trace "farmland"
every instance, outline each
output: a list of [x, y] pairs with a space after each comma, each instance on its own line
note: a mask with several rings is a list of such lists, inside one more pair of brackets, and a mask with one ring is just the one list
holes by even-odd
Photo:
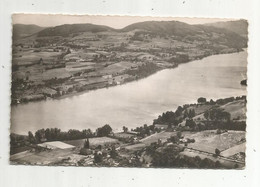
[[[13, 135], [11, 138], [12, 152], [13, 154], [10, 159], [12, 163], [22, 164], [51, 165], [72, 165], [95, 166], [110, 166], [161, 167], [165, 166], [170, 167], [220, 168], [243, 168], [245, 165], [245, 136], [246, 132], [238, 129], [245, 128], [245, 122], [238, 120], [229, 120], [211, 117], [211, 121], [196, 117], [212, 111], [222, 115], [233, 106], [234, 110], [240, 107], [244, 107], [247, 98], [243, 97], [228, 98], [216, 101], [210, 103], [185, 105], [178, 108], [175, 112], [169, 112], [159, 116], [160, 120], [166, 124], [144, 125], [130, 131], [124, 125], [123, 132], [112, 133], [112, 128], [108, 125], [98, 128], [94, 134], [90, 129], [81, 131], [71, 129], [67, 132], [63, 132], [59, 129], [55, 128], [49, 129], [39, 129], [34, 136], [31, 132], [29, 139], [25, 136]], [[186, 109], [198, 109], [193, 115], [191, 111], [188, 119], [183, 114]], [[180, 124], [176, 125], [171, 125], [170, 120], [176, 121], [176, 119], [180, 119]], [[238, 116], [242, 118], [245, 115], [242, 109]], [[201, 130], [200, 128], [202, 122], [205, 124]], [[24, 139], [24, 145], [21, 145], [21, 139]], [[164, 162], [158, 158], [164, 157]], [[34, 142], [38, 142], [37, 146]], [[194, 118], [195, 121], [191, 122]], [[16, 152], [23, 151], [19, 153]]]
[[[115, 139], [114, 139], [107, 137], [98, 137], [96, 138], [89, 138], [90, 145], [96, 146], [98, 145], [102, 145], [109, 144], [120, 143]], [[83, 146], [86, 139], [79, 139], [81, 140], [77, 140], [63, 141], [66, 143], [77, 147], [81, 147]]]
[[[214, 30], [209, 29], [208, 26], [193, 26], [179, 22], [155, 22], [139, 24], [134, 24], [121, 30], [117, 30], [112, 28], [88, 24], [64, 25], [58, 27], [46, 28], [30, 36], [24, 37], [14, 37], [12, 57], [12, 104], [18, 104], [22, 102], [29, 102], [36, 99], [36, 95], [42, 95], [37, 99], [56, 98], [65, 95], [75, 94], [79, 92], [123, 84], [127, 82], [143, 78], [163, 69], [176, 67], [180, 64], [199, 59], [212, 55], [242, 51], [246, 44], [246, 40], [242, 37], [236, 34], [231, 38], [229, 37], [230, 31]], [[55, 90], [56, 94], [42, 92], [40, 88], [45, 88], [47, 87]], [[96, 77], [101, 78], [106, 78], [103, 82], [97, 81]], [[20, 36], [27, 34], [25, 33], [15, 33]], [[162, 32], [158, 32], [157, 27], [162, 28]], [[187, 33], [187, 37], [183, 37], [183, 33]], [[154, 27], [146, 26], [151, 23]]]
[[157, 142], [159, 138], [160, 139], [163, 141], [166, 141], [166, 139], [174, 135], [176, 135], [176, 132], [159, 132], [161, 133], [157, 133], [145, 138], [139, 141], [141, 142], [145, 144], [145, 145], [149, 145], [154, 142]]
[[194, 133], [188, 133], [184, 135], [184, 138], [188, 137], [189, 138], [193, 138], [195, 139], [195, 143], [189, 144], [188, 147], [191, 148], [200, 150], [211, 153], [215, 153], [215, 149], [217, 148], [221, 151], [223, 151], [239, 144], [245, 139], [245, 132], [243, 131], [229, 131], [221, 134], [217, 134], [215, 129], [215, 131], [208, 130], [210, 131], [205, 131]]
[[[25, 33], [13, 38], [12, 63], [12, 78], [11, 97], [12, 105], [12, 130], [16, 130], [25, 124], [25, 135], [10, 133], [11, 151], [10, 162], [17, 164], [83, 166], [103, 166], [175, 168], [241, 168], [245, 167], [246, 125], [246, 104], [245, 87], [239, 84], [241, 72], [245, 72], [246, 66], [241, 66], [246, 60], [240, 56], [234, 59], [234, 63], [241, 63], [233, 66], [233, 59], [227, 55], [217, 54], [238, 53], [247, 47], [247, 38], [228, 30], [206, 25], [191, 25], [175, 21], [152, 21], [133, 24], [121, 29], [116, 29], [106, 26], [87, 24], [68, 24], [41, 29], [33, 34], [22, 37]], [[52, 101], [52, 99], [67, 97], [97, 89], [101, 90], [76, 97], [77, 101], [68, 99]], [[202, 59], [215, 54], [213, 62], [224, 66], [206, 66]], [[211, 78], [208, 74], [214, 74], [216, 69], [228, 71]], [[157, 75], [150, 85], [144, 78], [153, 74]], [[106, 89], [110, 87], [124, 84], [131, 81], [137, 81], [132, 84]], [[227, 74], [233, 80], [227, 84], [221, 84], [227, 82]], [[221, 95], [228, 95], [215, 100], [203, 97], [211, 97], [215, 99]], [[46, 98], [47, 102], [37, 102]], [[213, 68], [208, 73], [204, 74], [209, 68]], [[146, 82], [136, 87], [135, 83], [141, 83]], [[21, 104], [33, 101], [38, 103]], [[167, 68], [177, 68], [172, 71]], [[30, 104], [36, 107], [30, 109]], [[123, 127], [123, 132], [117, 132]], [[214, 87], [219, 83], [221, 87]], [[100, 128], [99, 124], [106, 124]], [[150, 121], [145, 121], [146, 116]], [[223, 67], [228, 63], [229, 67]], [[129, 90], [128, 85], [133, 86]], [[191, 69], [195, 71], [186, 71]]]
[[241, 144], [236, 145], [232, 147], [221, 152], [221, 155], [225, 157], [229, 157], [236, 154], [241, 152], [245, 152], [246, 145], [245, 143], [241, 143]]

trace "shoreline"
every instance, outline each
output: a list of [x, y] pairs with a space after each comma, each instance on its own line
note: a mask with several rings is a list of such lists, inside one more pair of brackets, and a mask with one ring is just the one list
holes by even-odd
[[35, 100], [31, 100], [26, 102], [14, 103], [11, 104], [11, 106], [16, 106], [22, 104], [27, 104], [33, 102], [37, 102], [49, 100], [59, 100], [75, 96], [78, 96], [89, 92], [98, 90], [103, 89], [108, 89], [111, 87], [112, 89], [112, 87], [124, 85], [132, 82], [141, 80], [157, 73], [163, 70], [168, 69], [174, 69], [179, 67], [179, 65], [185, 64], [196, 61], [204, 59], [208, 57], [210, 57], [218, 55], [223, 55], [230, 54], [239, 53], [243, 52], [247, 50], [247, 48], [243, 48], [241, 51], [237, 52], [230, 52], [226, 53], [214, 54], [207, 56], [194, 60], [189, 61], [182, 63], [176, 64], [175, 66], [168, 68], [167, 67], [163, 68], [158, 68], [155, 72], [143, 77], [139, 77], [139, 78], [127, 81], [124, 82], [118, 85], [117, 84], [115, 85], [106, 86], [98, 88], [93, 89], [85, 90], [78, 92], [68, 93], [60, 96], [54, 97], [49, 97], [45, 96], [44, 99]]

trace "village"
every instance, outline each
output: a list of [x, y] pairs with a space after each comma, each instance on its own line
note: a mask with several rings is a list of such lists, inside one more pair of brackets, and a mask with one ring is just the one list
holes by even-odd
[[206, 168], [243, 168], [245, 165], [245, 112], [246, 100], [245, 96], [206, 101], [206, 98], [198, 98], [198, 103], [181, 106], [174, 112], [169, 111], [159, 116], [154, 121], [152, 125], [144, 125], [133, 129], [129, 129], [124, 125], [121, 132], [113, 132], [112, 128], [107, 124], [93, 132], [90, 129], [81, 131], [72, 129], [67, 132], [63, 132], [59, 129], [42, 129], [37, 131], [34, 136], [30, 131], [26, 137], [11, 134], [11, 155], [10, 159], [11, 163], [19, 164], [42, 165], [85, 166], [127, 167], [183, 167]]

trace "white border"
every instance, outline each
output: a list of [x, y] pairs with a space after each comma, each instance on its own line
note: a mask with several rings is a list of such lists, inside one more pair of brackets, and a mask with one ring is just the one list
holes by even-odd
[[[0, 0], [0, 7], [0, 86], [0, 155], [0, 186], [64, 186], [139, 186], [193, 186], [206, 187], [210, 186], [214, 187], [225, 186], [260, 186], [260, 171], [260, 104], [259, 100], [260, 92], [260, 80], [259, 35], [260, 31], [259, 18], [259, 13], [260, 1], [256, 0], [166, 0], [130, 0], [126, 1], [120, 0], [116, 1], [110, 0], [75, 0], [71, 1], [67, 0], [25, 0], [21, 1], [17, 0]], [[237, 171], [233, 170], [200, 170], [178, 169], [139, 169], [117, 168], [52, 167], [22, 166], [10, 166], [8, 162], [9, 154], [9, 131], [10, 111], [9, 107], [10, 103], [10, 92], [11, 32], [11, 13], [45, 13], [78, 14], [107, 15], [127, 15], [172, 17], [200, 17], [223, 18], [243, 18], [249, 20], [249, 46], [248, 50], [249, 54], [248, 58], [249, 62], [248, 71], [248, 105], [247, 150], [246, 169]]]

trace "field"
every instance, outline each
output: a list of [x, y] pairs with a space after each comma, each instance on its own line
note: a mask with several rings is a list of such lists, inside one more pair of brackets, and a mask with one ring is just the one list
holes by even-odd
[[145, 138], [139, 141], [146, 145], [149, 145], [154, 142], [158, 142], [158, 139], [161, 139], [163, 141], [167, 140], [167, 138], [169, 138], [174, 135], [176, 135], [176, 132], [159, 132], [161, 133], [157, 133]]
[[127, 133], [119, 132], [121, 133], [115, 133], [114, 136], [116, 138], [130, 138], [134, 136], [135, 136], [135, 135]]
[[220, 107], [221, 109], [222, 107], [225, 111], [230, 113], [231, 115], [231, 119], [235, 119], [239, 117], [240, 120], [245, 120], [246, 118], [246, 104], [244, 100], [240, 100], [238, 101], [234, 101], [226, 104]]
[[136, 151], [141, 149], [145, 147], [146, 147], [146, 145], [142, 143], [138, 143], [138, 144], [129, 145], [124, 147], [126, 149], [132, 151]]
[[133, 64], [130, 62], [120, 62], [115, 64], [109, 65], [110, 66], [104, 68], [104, 69], [100, 71], [103, 74], [112, 74], [120, 72], [126, 70], [124, 69], [129, 69]]
[[[96, 138], [89, 138], [90, 146], [104, 145], [107, 144], [115, 143], [119, 143], [119, 141], [118, 140], [107, 137], [100, 137]], [[78, 140], [73, 140], [65, 141], [63, 142], [77, 147], [83, 147], [84, 143], [86, 139], [80, 139]]]
[[17, 53], [13, 55], [13, 63], [17, 65], [24, 65], [38, 63], [40, 59], [41, 58], [42, 58], [44, 63], [50, 63], [54, 61], [54, 59], [58, 57], [61, 53], [59, 52], [49, 52], [45, 51], [37, 52], [33, 52], [33, 50], [29, 50], [27, 51], [22, 51]]
[[184, 134], [184, 138], [191, 138], [195, 139], [195, 143], [192, 143], [188, 144], [188, 147], [191, 148], [211, 153], [215, 153], [215, 149], [217, 148], [221, 151], [228, 149], [241, 143], [241, 140], [245, 138], [245, 132], [243, 131], [229, 131], [221, 134], [217, 134], [215, 129], [214, 131], [211, 130], [206, 130], [208, 131], [204, 131], [195, 133]]
[[[30, 151], [20, 153], [15, 155], [13, 155], [10, 157], [10, 161], [16, 163], [22, 164], [41, 165], [47, 165], [51, 163], [54, 163], [66, 158], [71, 157], [73, 152], [69, 149], [61, 150], [63, 149], [57, 149], [53, 150], [45, 151], [37, 153], [33, 152], [28, 152]], [[83, 157], [82, 155], [81, 157]]]
[[225, 157], [229, 157], [236, 154], [241, 152], [245, 152], [246, 144], [247, 143], [243, 143], [238, 145], [237, 145], [226, 150], [222, 151], [220, 155], [224, 156]]
[[60, 68], [58, 69], [52, 69], [45, 71], [42, 73], [31, 73], [30, 76], [29, 80], [34, 81], [38, 81], [49, 80], [55, 78], [55, 77], [59, 79], [63, 78], [67, 78], [71, 76], [71, 74], [67, 72], [64, 68]]
[[62, 142], [58, 141], [54, 141], [52, 142], [47, 142], [40, 144], [38, 144], [38, 146], [45, 147], [52, 149], [65, 149], [71, 148], [75, 147], [69, 144], [66, 144]]

